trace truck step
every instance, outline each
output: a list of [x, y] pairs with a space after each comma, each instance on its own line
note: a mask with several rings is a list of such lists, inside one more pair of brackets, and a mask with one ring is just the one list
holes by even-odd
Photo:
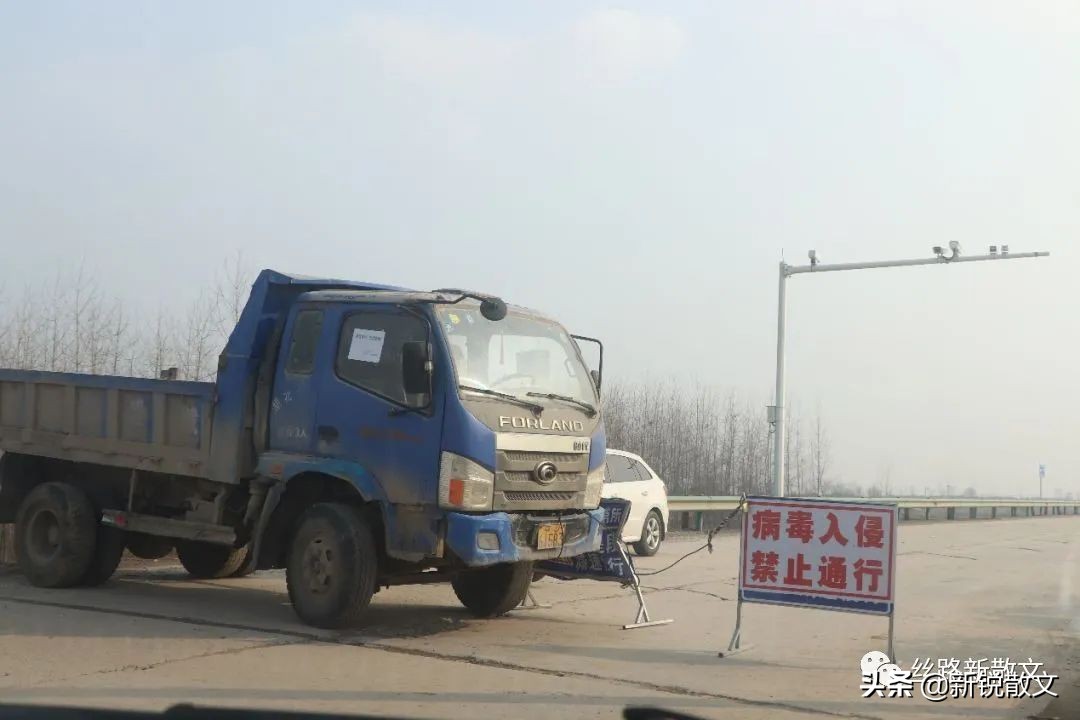
[[235, 545], [236, 535], [234, 530], [226, 526], [167, 518], [114, 509], [104, 509], [102, 513], [101, 523], [120, 529], [152, 535], [198, 541], [231, 546]]

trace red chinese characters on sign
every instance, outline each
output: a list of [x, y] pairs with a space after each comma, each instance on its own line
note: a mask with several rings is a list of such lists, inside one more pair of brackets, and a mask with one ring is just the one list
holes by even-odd
[[[751, 498], [748, 503], [743, 542], [743, 567], [740, 577], [740, 589], [769, 591], [764, 602], [783, 602], [845, 608], [852, 604], [880, 601], [891, 605], [896, 513], [895, 507], [860, 503], [764, 498]], [[811, 602], [816, 597], [832, 599]]]
[[841, 545], [847, 545], [848, 541], [839, 530], [839, 519], [835, 513], [830, 512], [826, 515], [828, 522], [828, 528], [826, 532], [820, 539], [821, 543], [825, 544], [831, 541], [837, 542]]
[[822, 557], [819, 569], [819, 574], [818, 585], [822, 587], [842, 590], [847, 588], [847, 569], [846, 558], [838, 556], [829, 556], [827, 557]]
[[809, 562], [805, 562], [803, 553], [798, 553], [795, 557], [787, 559], [787, 574], [784, 579], [784, 585], [792, 585], [811, 586], [813, 581], [805, 576], [805, 573], [810, 570], [811, 566]]
[[883, 523], [883, 518], [879, 516], [867, 515], [861, 515], [855, 526], [859, 547], [867, 547], [882, 548], [884, 536]]
[[864, 590], [864, 578], [868, 578], [866, 591], [872, 593], [878, 591], [879, 581], [883, 571], [881, 560], [870, 560], [858, 559], [854, 565], [854, 574], [856, 582], [856, 589], [861, 591]]
[[787, 513], [787, 536], [799, 540], [805, 544], [813, 540], [814, 534], [813, 514], [806, 511], [792, 510]]
[[755, 581], [762, 582], [776, 582], [778, 573], [779, 556], [774, 552], [755, 551], [752, 558], [753, 568], [751, 571], [751, 576]]
[[781, 513], [771, 510], [762, 510], [753, 514], [753, 536], [757, 539], [762, 539], [771, 538], [778, 541], [780, 537], [780, 529]]

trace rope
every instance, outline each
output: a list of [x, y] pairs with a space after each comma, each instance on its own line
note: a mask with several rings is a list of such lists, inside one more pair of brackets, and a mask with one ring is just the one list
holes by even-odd
[[746, 501], [746, 497], [744, 493], [740, 498], [738, 505], [728, 515], [723, 518], [719, 524], [709, 531], [705, 544], [679, 558], [666, 567], [650, 572], [641, 572], [635, 573], [640, 577], [647, 577], [657, 575], [666, 571], [674, 567], [684, 560], [706, 549], [711, 553], [713, 552], [713, 539], [716, 534], [727, 526], [730, 521], [742, 511]]

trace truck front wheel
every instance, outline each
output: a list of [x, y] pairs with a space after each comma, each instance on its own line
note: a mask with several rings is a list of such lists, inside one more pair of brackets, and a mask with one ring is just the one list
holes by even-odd
[[341, 503], [318, 503], [306, 510], [298, 520], [288, 555], [286, 573], [288, 595], [296, 613], [305, 623], [322, 628], [340, 628], [354, 625], [364, 613], [375, 591], [378, 568], [376, 545], [368, 524], [356, 508]]
[[489, 567], [463, 571], [452, 580], [452, 586], [456, 595], [463, 605], [477, 617], [488, 618], [503, 615], [521, 604], [527, 594], [533, 573], [533, 565], [530, 561], [494, 565]]
[[225, 578], [236, 572], [240, 567], [246, 556], [245, 548], [234, 548], [229, 546], [195, 541], [181, 541], [176, 544], [178, 558], [185, 569], [193, 577], [203, 579]]
[[35, 586], [53, 588], [69, 587], [78, 584], [89, 571], [93, 562], [97, 537], [97, 515], [89, 498], [81, 489], [66, 483], [50, 482], [36, 486], [24, 499], [17, 513], [15, 547], [18, 564], [26, 577]]

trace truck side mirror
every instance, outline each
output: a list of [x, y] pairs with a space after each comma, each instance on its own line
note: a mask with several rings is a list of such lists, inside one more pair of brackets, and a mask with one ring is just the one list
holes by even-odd
[[585, 342], [596, 345], [598, 350], [598, 368], [589, 371], [589, 374], [596, 389], [598, 396], [600, 395], [601, 383], [603, 371], [603, 357], [604, 351], [602, 342], [598, 339], [586, 336], [576, 335], [571, 336], [578, 344], [579, 351], [581, 347], [580, 343]]
[[403, 343], [402, 350], [402, 373], [403, 385], [406, 395], [429, 395], [431, 391], [431, 385], [430, 364], [428, 352], [428, 343], [424, 341], [412, 341]]

